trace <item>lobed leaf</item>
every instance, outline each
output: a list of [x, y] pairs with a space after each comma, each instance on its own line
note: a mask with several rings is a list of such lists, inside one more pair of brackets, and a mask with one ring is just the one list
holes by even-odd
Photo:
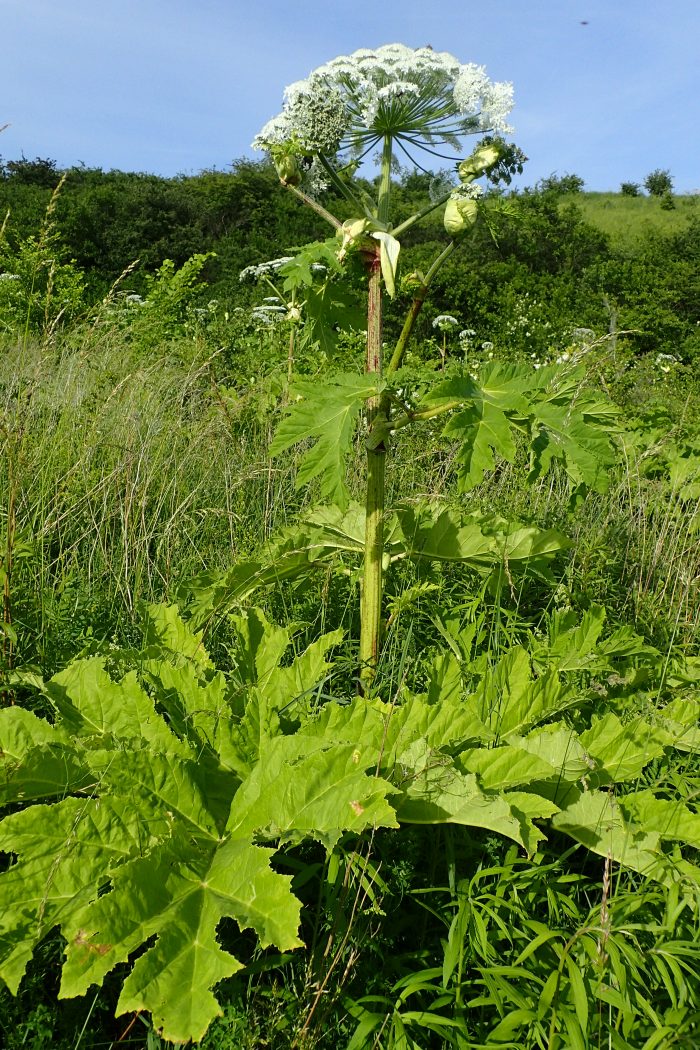
[[552, 817], [552, 826], [564, 832], [597, 854], [611, 859], [643, 874], [653, 875], [658, 871], [660, 858], [658, 833], [648, 833], [626, 821], [617, 800], [611, 795], [602, 791], [586, 791], [581, 793], [578, 798]]
[[514, 646], [499, 661], [496, 667], [486, 673], [475, 694], [475, 703], [479, 716], [492, 731], [502, 737], [522, 731], [570, 707], [575, 701], [575, 694], [560, 682], [555, 672], [548, 672], [536, 679], [532, 677], [529, 655], [521, 646]]
[[349, 496], [345, 480], [345, 462], [350, 449], [358, 417], [365, 401], [379, 393], [376, 376], [368, 375], [341, 374], [323, 383], [306, 381], [296, 384], [291, 391], [292, 399], [286, 407], [287, 415], [280, 424], [270, 447], [270, 455], [274, 457], [309, 439], [315, 443], [302, 455], [297, 474], [296, 485], [300, 487], [319, 477], [321, 496], [343, 509], [348, 506]]
[[178, 750], [179, 740], [156, 711], [152, 701], [140, 686], [135, 672], [131, 671], [119, 682], [114, 682], [105, 669], [105, 660], [102, 656], [74, 661], [63, 671], [54, 676], [47, 685], [46, 692], [59, 714], [62, 726], [69, 732], [81, 736], [107, 736], [112, 735], [126, 739], [140, 739], [162, 750]]
[[79, 996], [154, 935], [157, 941], [137, 960], [123, 988], [116, 1012], [148, 1010], [165, 1038], [178, 1042], [200, 1039], [221, 1008], [211, 992], [212, 985], [236, 972], [242, 964], [217, 944], [216, 931], [222, 917], [234, 917], [241, 929], [253, 927], [263, 946], [274, 943], [283, 950], [296, 947], [300, 905], [290, 892], [290, 878], [273, 872], [268, 865], [274, 851], [231, 837], [200, 852], [183, 856], [170, 845], [123, 866], [113, 880], [112, 890], [81, 910], [64, 930], [68, 943], [60, 993], [64, 997]]
[[323, 741], [294, 736], [272, 739], [261, 753], [260, 760], [242, 785], [233, 802], [228, 830], [239, 836], [246, 835], [290, 841], [313, 838], [331, 848], [338, 840], [343, 831], [361, 832], [365, 827], [397, 827], [394, 810], [385, 799], [393, 791], [392, 784], [367, 772], [367, 758], [352, 744], [324, 745]]
[[660, 727], [650, 725], [640, 717], [624, 725], [613, 712], [608, 712], [602, 717], [595, 719], [589, 729], [580, 734], [580, 742], [596, 763], [596, 779], [600, 785], [620, 783], [638, 778], [649, 763], [663, 754], [666, 747], [673, 743], [673, 736]]

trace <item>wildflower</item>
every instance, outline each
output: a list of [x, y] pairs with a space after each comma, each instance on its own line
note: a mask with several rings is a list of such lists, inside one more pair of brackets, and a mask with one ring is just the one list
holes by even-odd
[[662, 353], [658, 353], [655, 359], [655, 364], [663, 374], [668, 374], [671, 370], [672, 366], [678, 362], [678, 360], [674, 355]]
[[363, 49], [331, 60], [285, 90], [283, 111], [266, 124], [254, 140], [253, 147], [272, 153], [333, 156], [346, 148], [356, 156], [363, 155], [388, 136], [407, 146], [429, 147], [442, 142], [458, 150], [460, 137], [477, 132], [511, 131], [505, 120], [512, 105], [512, 85], [490, 81], [483, 66], [460, 63], [453, 55], [428, 48], [413, 49], [400, 44], [389, 44], [375, 50]]
[[292, 261], [292, 256], [286, 256], [249, 266], [243, 269], [239, 275], [239, 281], [244, 282], [249, 280], [252, 281], [265, 277], [275, 272], [288, 262]]
[[595, 339], [595, 334], [592, 329], [583, 327], [577, 327], [572, 330], [571, 335], [572, 341], [583, 346], [591, 343]]
[[252, 313], [253, 320], [265, 326], [272, 326], [281, 320], [283, 316], [287, 316], [287, 310], [285, 306], [262, 305], [253, 308]]
[[448, 331], [458, 325], [459, 321], [454, 317], [450, 315], [437, 315], [432, 322], [432, 327], [440, 330], [441, 331]]

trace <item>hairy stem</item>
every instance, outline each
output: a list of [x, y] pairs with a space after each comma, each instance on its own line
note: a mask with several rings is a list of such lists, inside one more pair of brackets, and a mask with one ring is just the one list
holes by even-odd
[[[360, 659], [360, 681], [363, 692], [368, 692], [375, 675], [380, 651], [383, 584], [382, 569], [384, 546], [384, 513], [386, 446], [382, 441], [375, 446], [367, 448], [367, 468], [365, 546], [361, 608]], [[366, 372], [382, 377], [382, 301], [380, 247], [378, 243], [369, 262], [367, 343]], [[391, 174], [392, 139], [387, 135], [384, 142], [377, 206], [377, 217], [380, 222], [388, 222]], [[388, 419], [388, 408], [379, 396], [368, 400], [366, 412], [367, 426], [370, 438], [374, 429], [385, 430]]]
[[[367, 449], [367, 467], [365, 545], [361, 607], [360, 662], [360, 680], [363, 691], [367, 691], [375, 675], [379, 654], [381, 631], [384, 492], [386, 451], [385, 443], [381, 441], [376, 447]], [[378, 244], [370, 268], [368, 306], [367, 350], [366, 372], [381, 375], [382, 370], [381, 355], [382, 311], [381, 271]], [[366, 414], [369, 436], [376, 427], [386, 426], [386, 417], [380, 408], [379, 397], [368, 400]]]
[[386, 369], [386, 374], [390, 374], [400, 367], [418, 316], [422, 308], [431, 283], [435, 275], [443, 264], [455, 249], [456, 243], [452, 240], [434, 261], [423, 281], [417, 290], [406, 318], [400, 335]]

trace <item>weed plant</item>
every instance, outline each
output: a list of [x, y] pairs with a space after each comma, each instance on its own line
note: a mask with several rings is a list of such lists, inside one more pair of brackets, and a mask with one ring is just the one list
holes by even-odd
[[[277, 953], [223, 922], [218, 935], [246, 964], [218, 989], [224, 1012], [200, 1043], [207, 1050], [270, 1047], [280, 1050], [460, 1048], [668, 1050], [700, 1046], [699, 905], [697, 897], [630, 872], [555, 833], [529, 857], [487, 830], [447, 826], [412, 830], [400, 839], [388, 830], [343, 836], [332, 850], [302, 842], [274, 859], [302, 901], [302, 951]], [[242, 326], [234, 345], [221, 346], [219, 320], [192, 319], [185, 277], [150, 316], [109, 312], [118, 300], [62, 329], [55, 312], [34, 301], [36, 323], [15, 325], [0, 348], [0, 547], [3, 593], [2, 700], [37, 707], [35, 686], [83, 651], [125, 660], [145, 642], [142, 609], [149, 602], [185, 600], [190, 579], [265, 549], [272, 536], [315, 503], [316, 491], [296, 492], [293, 479], [301, 452], [270, 462], [266, 452], [286, 396], [284, 348]], [[623, 458], [609, 488], [572, 506], [563, 478], [557, 472], [526, 490], [518, 468], [504, 463], [478, 489], [479, 508], [566, 533], [574, 546], [558, 555], [545, 574], [495, 580], [457, 564], [429, 573], [406, 560], [387, 590], [388, 627], [377, 679], [380, 693], [398, 705], [407, 689], [428, 690], [434, 653], [457, 652], [473, 685], [514, 644], [542, 659], [555, 620], [572, 610], [577, 620], [604, 604], [610, 629], [634, 628], [657, 653], [639, 651], [614, 668], [569, 671], [581, 699], [569, 722], [613, 712], [627, 720], [643, 709], [651, 718], [673, 694], [692, 706], [699, 676], [700, 444], [698, 379], [677, 364], [621, 356], [620, 368], [602, 351], [590, 361], [623, 410]], [[54, 1001], [63, 941], [51, 934], [38, 950], [18, 999], [0, 991], [0, 1033], [7, 1048], [165, 1047], [145, 1016], [133, 1012], [115, 1021], [116, 979], [76, 1000]], [[340, 627], [356, 638], [358, 572], [348, 564], [305, 581], [276, 582], [259, 599], [271, 620], [297, 625], [296, 653], [311, 639]], [[455, 448], [430, 428], [402, 441], [395, 454], [387, 500], [418, 504], [425, 495], [462, 510], [466, 498], [454, 496]], [[692, 748], [679, 758], [654, 761], [619, 793], [649, 790], [678, 806], [686, 824], [685, 860], [697, 861], [698, 757]], [[347, 642], [318, 695], [352, 701], [355, 652]], [[224, 617], [206, 639], [219, 664], [236, 675], [233, 620]], [[363, 448], [357, 443], [348, 472], [351, 496], [361, 492]], [[426, 341], [415, 357], [434, 360], [435, 345]], [[670, 843], [666, 855], [680, 864], [680, 847]], [[161, 294], [175, 274], [161, 272]]]

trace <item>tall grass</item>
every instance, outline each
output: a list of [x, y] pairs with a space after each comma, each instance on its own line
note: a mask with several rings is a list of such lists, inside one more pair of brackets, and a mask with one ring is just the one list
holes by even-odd
[[271, 467], [265, 458], [270, 422], [242, 401], [236, 404], [220, 394], [212, 353], [186, 344], [187, 358], [174, 348], [157, 357], [143, 357], [107, 330], [47, 347], [38, 341], [7, 344], [0, 357], [0, 505], [3, 509], [4, 546], [14, 551], [7, 589], [14, 625], [31, 626], [46, 647], [56, 614], [79, 616], [86, 606], [102, 605], [101, 618], [116, 625], [130, 621], [140, 602], [172, 596], [179, 583], [205, 569], [220, 568], [260, 543], [278, 521], [288, 483], [283, 469]]
[[[696, 1046], [700, 1009], [696, 940], [698, 912], [629, 874], [610, 879], [610, 865], [579, 850], [560, 858], [558, 840], [532, 858], [518, 857], [493, 836], [449, 831], [430, 836], [416, 830], [397, 844], [381, 833], [370, 843], [350, 843], [331, 858], [306, 846], [285, 862], [322, 873], [305, 888], [307, 939], [318, 951], [283, 959], [262, 957], [230, 985], [225, 1016], [212, 1029], [203, 1045], [220, 1050], [268, 1045], [295, 1050], [350, 1045], [363, 1009], [378, 1016], [369, 1047], [397, 1047], [402, 1025], [425, 1047], [494, 1045], [497, 1026], [515, 1009], [533, 1012], [533, 1023], [513, 1028], [510, 1046], [554, 1049], [556, 1017], [580, 991], [573, 968], [583, 980], [592, 1046]], [[0, 350], [0, 554], [5, 560], [5, 616], [18, 640], [5, 648], [5, 669], [36, 664], [44, 674], [55, 670], [93, 635], [127, 641], [137, 629], [141, 602], [173, 597], [188, 579], [204, 570], [218, 570], [254, 550], [312, 499], [294, 491], [295, 460], [270, 462], [266, 452], [276, 420], [275, 401], [265, 383], [242, 383], [251, 373], [206, 341], [182, 335], [147, 350], [114, 325], [102, 322], [43, 339], [7, 340]], [[459, 566], [444, 568], [427, 582], [409, 566], [402, 567], [386, 597], [393, 617], [380, 673], [393, 698], [401, 694], [409, 661], [441, 643], [441, 617], [451, 615], [463, 628], [475, 624], [475, 655], [488, 659], [546, 621], [553, 608], [605, 604], [611, 624], [631, 623], [670, 656], [673, 652], [698, 653], [700, 560], [697, 503], [672, 486], [661, 456], [658, 470], [649, 473], [645, 449], [630, 449], [606, 493], [592, 494], [572, 511], [565, 481], [555, 474], [528, 490], [518, 468], [505, 464], [474, 494], [456, 497], [454, 451], [435, 428], [417, 432], [397, 447], [390, 501], [436, 498], [563, 530], [575, 542], [570, 555], [556, 566], [554, 585], [528, 582], [494, 595]], [[107, 993], [98, 1002], [90, 995], [60, 1022], [75, 1034], [60, 1046], [124, 1045], [161, 1046], [158, 1037], [134, 1018], [108, 1022]], [[352, 628], [356, 581], [350, 572], [325, 579], [313, 590], [276, 596], [288, 620], [308, 623], [315, 615]], [[26, 1020], [14, 1021], [10, 1045], [57, 1046], [55, 1014], [39, 1001]], [[429, 1011], [467, 1021], [474, 1039], [462, 1043], [421, 1025]], [[695, 765], [677, 774], [687, 794], [696, 791]], [[58, 945], [54, 940], [39, 961], [49, 975]], [[362, 446], [350, 471], [359, 492]], [[543, 987], [552, 992], [549, 1008], [540, 1009]], [[0, 1006], [0, 1024], [11, 1017], [7, 1005]], [[275, 371], [274, 361], [260, 361], [261, 371]]]

